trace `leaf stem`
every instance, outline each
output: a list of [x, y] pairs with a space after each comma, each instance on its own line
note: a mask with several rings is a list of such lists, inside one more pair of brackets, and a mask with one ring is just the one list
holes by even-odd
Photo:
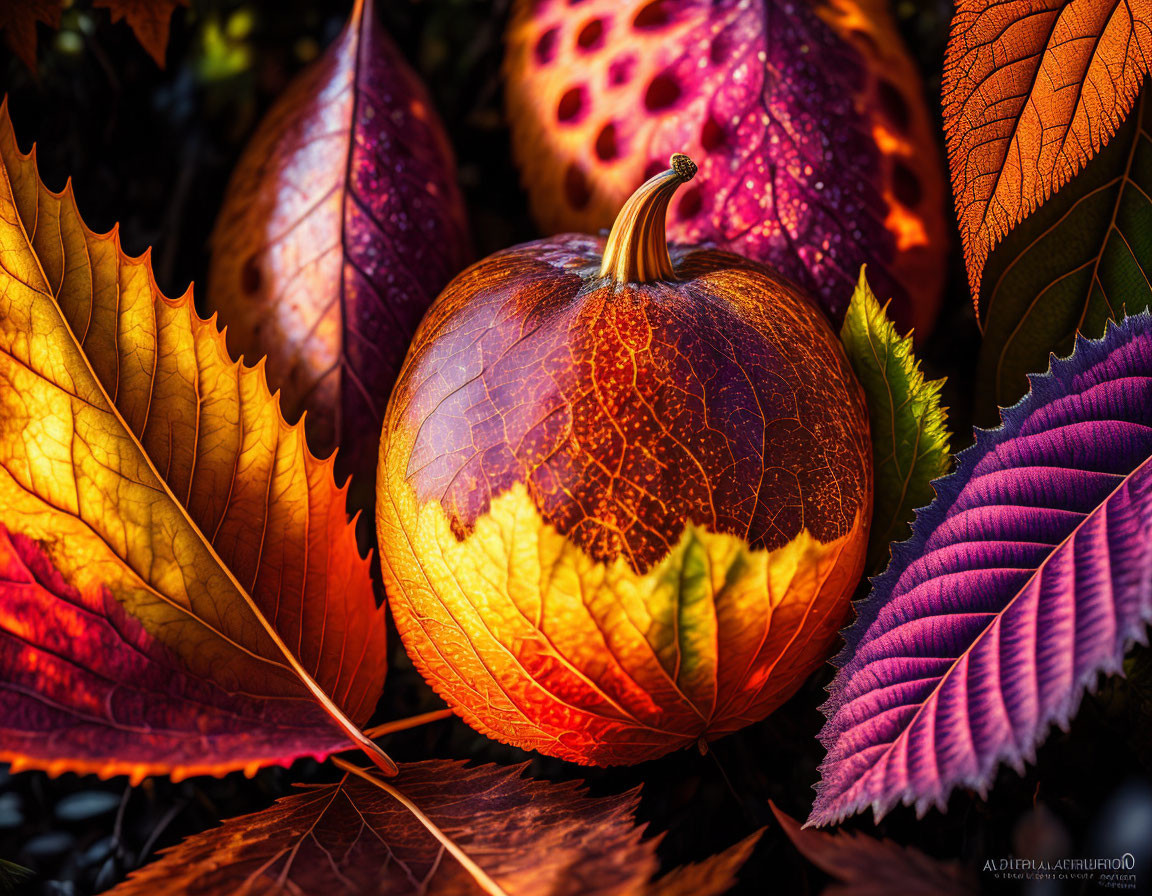
[[453, 710], [445, 708], [402, 719], [386, 722], [364, 731], [365, 735], [371, 738], [381, 737], [393, 733], [418, 727], [454, 716]]
[[393, 785], [380, 779], [355, 765], [337, 757], [333, 757], [332, 762], [340, 768], [380, 788], [395, 799], [410, 812], [429, 832], [465, 869], [488, 896], [511, 896], [501, 887], [414, 803]]

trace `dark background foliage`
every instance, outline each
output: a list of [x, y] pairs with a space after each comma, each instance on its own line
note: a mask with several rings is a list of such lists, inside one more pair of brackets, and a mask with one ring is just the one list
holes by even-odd
[[[8, 51], [0, 48], [0, 72], [21, 146], [37, 140], [42, 177], [56, 189], [72, 176], [81, 210], [90, 226], [103, 231], [119, 221], [125, 250], [138, 254], [151, 245], [158, 283], [170, 295], [206, 278], [208, 237], [231, 170], [259, 118], [299, 68], [315, 57], [341, 28], [350, 3], [301, 0], [197, 0], [174, 16], [166, 71], [157, 68], [124, 24], [111, 25], [107, 12], [77, 0], [66, 10], [60, 32], [40, 28], [40, 72], [36, 78]], [[707, 756], [691, 750], [631, 769], [582, 769], [499, 746], [452, 719], [396, 736], [385, 744], [395, 758], [457, 757], [504, 762], [532, 759], [531, 774], [552, 779], [584, 777], [597, 794], [645, 785], [641, 814], [651, 833], [667, 832], [660, 849], [666, 865], [700, 859], [764, 825], [769, 829], [743, 875], [742, 892], [819, 893], [827, 879], [801, 859], [772, 820], [768, 799], [800, 819], [807, 814], [822, 752], [815, 738], [823, 720], [818, 708], [831, 673], [825, 668], [773, 717], [713, 745]], [[1147, 862], [1152, 835], [1152, 661], [1142, 652], [1129, 663], [1136, 675], [1086, 698], [1071, 731], [1051, 735], [1024, 778], [1004, 770], [987, 798], [958, 792], [945, 814], [933, 810], [922, 820], [902, 807], [877, 827], [865, 816], [848, 825], [980, 867], [988, 858], [1117, 855], [1130, 850]], [[157, 778], [131, 788], [125, 780], [0, 773], [0, 858], [31, 869], [26, 880], [0, 861], [0, 893], [87, 894], [106, 889], [162, 848], [229, 817], [263, 809], [297, 782], [330, 779], [331, 770], [303, 761], [292, 768], [175, 783]], [[536, 237], [509, 153], [499, 78], [501, 35], [510, 0], [394, 0], [377, 4], [386, 26], [430, 87], [457, 150], [460, 176], [480, 254]], [[921, 352], [929, 376], [948, 376], [945, 395], [957, 449], [970, 442], [973, 371], [979, 340], [955, 236], [942, 321]], [[896, 0], [893, 9], [925, 77], [930, 107], [939, 113], [940, 75], [951, 5], [947, 0]], [[399, 718], [439, 706], [393, 639], [389, 681], [375, 721]], [[1050, 881], [1027, 891], [1039, 895], [1096, 892], [1093, 884]], [[991, 891], [1015, 892], [1024, 885], [997, 883], [986, 873], [981, 883]], [[1152, 867], [1139, 868], [1145, 886], [1152, 880]]]

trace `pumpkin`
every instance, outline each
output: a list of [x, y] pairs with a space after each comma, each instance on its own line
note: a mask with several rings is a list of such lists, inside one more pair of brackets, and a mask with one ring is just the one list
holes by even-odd
[[701, 164], [700, 184], [683, 190], [670, 209], [670, 236], [680, 242], [708, 242], [766, 263], [810, 290], [835, 322], [840, 322], [863, 262], [878, 294], [892, 297], [890, 312], [900, 329], [929, 333], [940, 306], [948, 254], [944, 168], [918, 73], [882, 0], [603, 0], [518, 0], [506, 32], [505, 95], [515, 154], [537, 223], [548, 233], [606, 229], [636, 183], [661, 169], [670, 152], [682, 148]]
[[346, 27], [320, 57], [299, 75], [267, 113], [238, 162], [212, 236], [208, 295], [221, 316], [232, 353], [266, 358], [266, 373], [290, 422], [305, 414], [309, 445], [323, 457], [339, 446], [338, 477], [367, 471], [367, 482], [352, 481], [353, 504], [368, 504], [379, 432], [388, 394], [417, 325], [439, 290], [470, 260], [471, 252], [451, 148], [427, 92], [376, 19], [371, 0], [357, 0]]
[[630, 764], [729, 733], [772, 712], [827, 656], [862, 571], [873, 497], [868, 420], [861, 388], [824, 316], [798, 287], [759, 264], [726, 252], [666, 244], [665, 215], [671, 196], [697, 169], [685, 155], [676, 155], [670, 169], [645, 182], [624, 206], [608, 239], [571, 233], [499, 251], [462, 272], [443, 290], [418, 330], [387, 409], [379, 456], [376, 518], [383, 573], [396, 625], [412, 660], [435, 690], [474, 728], [501, 741], [583, 764]]

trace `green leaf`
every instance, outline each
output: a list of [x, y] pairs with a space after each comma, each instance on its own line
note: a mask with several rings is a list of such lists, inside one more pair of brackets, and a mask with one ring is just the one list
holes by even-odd
[[984, 337], [977, 373], [977, 418], [984, 423], [998, 423], [996, 409], [1013, 405], [1028, 389], [1027, 373], [1046, 371], [1050, 353], [1069, 355], [1077, 331], [1090, 338], [1102, 337], [1108, 319], [1116, 320], [1149, 307], [1152, 296], [1152, 91], [1145, 89], [1133, 112], [1105, 147], [1086, 165], [1083, 171], [1013, 230], [990, 256], [981, 281], [980, 304]]
[[945, 380], [926, 381], [913, 354], [911, 335], [901, 338], [874, 295], [862, 269], [840, 335], [853, 368], [864, 389], [869, 409], [875, 478], [875, 499], [866, 570], [873, 574], [887, 564], [889, 543], [907, 538], [914, 510], [930, 503], [935, 496], [930, 482], [948, 472], [950, 454], [945, 409], [940, 406], [940, 392]]

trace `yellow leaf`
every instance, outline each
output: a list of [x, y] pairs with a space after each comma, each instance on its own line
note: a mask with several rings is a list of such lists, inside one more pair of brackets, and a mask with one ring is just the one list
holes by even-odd
[[[359, 555], [330, 466], [309, 453], [301, 427], [286, 426], [260, 366], [248, 369], [230, 358], [214, 322], [198, 318], [190, 294], [171, 301], [156, 288], [147, 255], [132, 260], [123, 253], [115, 230], [99, 236], [83, 225], [70, 186], [57, 195], [40, 183], [33, 154], [20, 154], [5, 106], [0, 107], [0, 510], [0, 521], [10, 530], [34, 539], [72, 587], [83, 593], [102, 587], [194, 673], [236, 693], [273, 700], [318, 701], [352, 740], [373, 749], [355, 726], [371, 714], [385, 675], [384, 611], [377, 609], [366, 560]], [[375, 749], [377, 763], [389, 769], [392, 764]]]

